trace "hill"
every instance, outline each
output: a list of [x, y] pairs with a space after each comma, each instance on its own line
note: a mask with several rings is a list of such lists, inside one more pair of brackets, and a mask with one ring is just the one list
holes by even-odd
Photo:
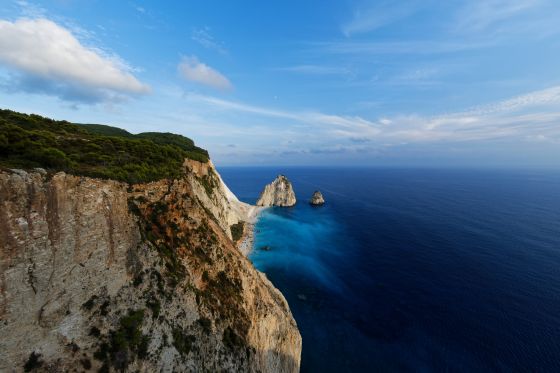
[[134, 183], [177, 178], [181, 175], [184, 158], [205, 162], [209, 160], [207, 151], [196, 146], [191, 139], [176, 134], [151, 132], [132, 134], [120, 128], [97, 124], [77, 124], [64, 121], [57, 121], [34, 114], [29, 115], [7, 110], [0, 110], [0, 167], [29, 169], [39, 167], [52, 171], [64, 171], [71, 174], [117, 180]]

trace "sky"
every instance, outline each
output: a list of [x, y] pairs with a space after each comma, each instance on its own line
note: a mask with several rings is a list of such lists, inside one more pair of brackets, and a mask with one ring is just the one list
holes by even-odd
[[451, 167], [560, 167], [560, 3], [556, 0], [425, 0], [369, 1], [360, 0], [200, 1], [0, 0], [0, 107], [74, 122], [109, 124], [132, 132], [155, 131], [179, 133], [191, 138], [208, 151], [217, 166], [248, 165]]

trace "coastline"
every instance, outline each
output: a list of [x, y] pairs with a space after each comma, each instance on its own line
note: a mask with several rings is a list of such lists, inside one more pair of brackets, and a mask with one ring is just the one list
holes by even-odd
[[247, 220], [244, 225], [243, 234], [241, 238], [237, 243], [237, 247], [244, 256], [247, 258], [253, 249], [254, 241], [255, 227], [259, 216], [265, 209], [264, 207], [252, 206], [248, 213]]

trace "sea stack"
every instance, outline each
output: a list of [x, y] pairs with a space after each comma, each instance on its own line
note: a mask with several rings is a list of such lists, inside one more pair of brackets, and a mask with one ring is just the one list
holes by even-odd
[[292, 185], [285, 175], [278, 175], [276, 179], [270, 184], [266, 185], [257, 202], [257, 206], [277, 206], [286, 207], [296, 205], [296, 197]]
[[310, 200], [310, 204], [315, 206], [322, 205], [326, 202], [325, 201], [321, 192], [319, 191], [315, 191], [312, 196]]

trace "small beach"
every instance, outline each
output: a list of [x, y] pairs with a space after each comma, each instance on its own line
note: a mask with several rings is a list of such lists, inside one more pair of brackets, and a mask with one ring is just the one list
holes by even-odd
[[253, 249], [254, 239], [254, 234], [255, 224], [251, 223], [245, 223], [244, 230], [242, 238], [238, 241], [237, 246], [239, 250], [244, 254], [242, 255], [248, 256]]
[[247, 220], [244, 225], [243, 234], [241, 238], [237, 243], [237, 247], [247, 258], [253, 249], [254, 242], [255, 226], [257, 221], [260, 214], [265, 208], [256, 206], [251, 206], [247, 213], [248, 222]]

